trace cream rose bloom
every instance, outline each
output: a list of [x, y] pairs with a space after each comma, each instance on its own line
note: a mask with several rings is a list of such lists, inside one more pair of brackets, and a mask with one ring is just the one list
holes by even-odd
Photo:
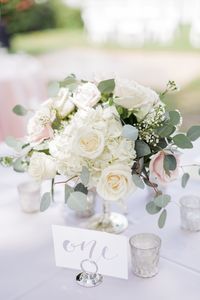
[[97, 184], [97, 192], [104, 200], [113, 201], [118, 201], [122, 199], [127, 196], [130, 192], [135, 190], [137, 188], [136, 187], [133, 182], [131, 174], [131, 168], [122, 164], [115, 164], [110, 166], [103, 170], [100, 178], [98, 183]]
[[40, 181], [54, 178], [56, 174], [56, 164], [54, 159], [50, 156], [40, 152], [34, 152], [30, 159], [30, 163], [29, 165], [28, 172], [35, 180]]
[[75, 106], [70, 95], [69, 89], [67, 88], [60, 88], [60, 89], [57, 96], [55, 97], [53, 105], [56, 110], [58, 111], [59, 115], [63, 118], [69, 114], [74, 110]]
[[155, 183], [157, 183], [160, 187], [164, 186], [168, 183], [178, 178], [179, 174], [179, 163], [180, 165], [179, 159], [179, 155], [174, 155], [175, 159], [176, 159], [177, 165], [176, 169], [172, 171], [168, 171], [170, 172], [170, 176], [166, 174], [165, 170], [164, 169], [164, 159], [166, 154], [168, 154], [172, 155], [172, 153], [168, 151], [159, 151], [159, 152], [152, 156], [151, 159], [149, 167], [150, 175], [150, 180]]
[[159, 96], [156, 92], [149, 88], [141, 85], [134, 81], [126, 80], [122, 80], [116, 79], [115, 84], [115, 88], [114, 95], [117, 97], [113, 100], [116, 104], [121, 106], [130, 110], [134, 110], [135, 114], [138, 119], [138, 120], [142, 120], [152, 109], [156, 104], [160, 102]]
[[92, 107], [97, 104], [101, 96], [101, 94], [96, 85], [90, 82], [86, 83], [85, 83], [79, 86], [78, 87], [73, 96], [73, 98], [72, 100], [75, 105], [79, 108], [80, 108], [84, 109], [88, 107]]
[[103, 152], [104, 148], [104, 136], [102, 132], [98, 130], [91, 128], [86, 127], [82, 127], [77, 131], [73, 146], [74, 151], [79, 155], [90, 159], [94, 159], [96, 158]]

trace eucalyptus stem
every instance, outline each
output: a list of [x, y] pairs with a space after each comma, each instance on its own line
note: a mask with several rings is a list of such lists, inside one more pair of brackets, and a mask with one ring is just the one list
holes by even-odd
[[80, 176], [76, 175], [72, 177], [65, 181], [56, 182], [53, 184], [57, 185], [55, 184], [61, 184], [66, 183]]
[[54, 202], [54, 183], [55, 179], [53, 178], [51, 181], [51, 194], [52, 202]]

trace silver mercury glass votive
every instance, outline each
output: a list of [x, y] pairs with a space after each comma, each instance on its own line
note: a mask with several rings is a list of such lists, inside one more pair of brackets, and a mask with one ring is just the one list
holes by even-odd
[[161, 240], [157, 235], [149, 233], [143, 233], [132, 236], [129, 241], [131, 250], [132, 269], [135, 275], [146, 278], [155, 276], [158, 272], [158, 268], [159, 258], [160, 254]]
[[24, 182], [18, 185], [18, 190], [20, 206], [22, 210], [23, 211], [27, 213], [32, 213], [36, 212], [40, 210], [40, 191], [41, 187], [40, 183], [33, 181], [26, 181], [28, 182]]
[[182, 228], [187, 230], [194, 231], [199, 231], [200, 229], [200, 197], [199, 197], [192, 195], [186, 195], [188, 196], [183, 196], [180, 200], [180, 208], [181, 226]]

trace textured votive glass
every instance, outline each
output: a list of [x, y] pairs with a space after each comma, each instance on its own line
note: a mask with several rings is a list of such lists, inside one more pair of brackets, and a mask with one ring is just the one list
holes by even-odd
[[181, 226], [182, 228], [187, 230], [194, 231], [199, 231], [200, 229], [200, 197], [192, 195], [186, 195], [188, 196], [183, 196], [180, 200], [180, 208]]
[[40, 210], [40, 191], [41, 187], [40, 183], [33, 181], [26, 181], [28, 182], [24, 182], [18, 185], [18, 190], [20, 206], [22, 210], [23, 211], [27, 213], [32, 213], [36, 212]]
[[161, 240], [158, 236], [150, 233], [143, 233], [132, 236], [129, 241], [130, 243], [131, 253], [132, 269], [135, 275], [146, 278], [155, 276], [158, 272], [158, 266], [160, 254]]

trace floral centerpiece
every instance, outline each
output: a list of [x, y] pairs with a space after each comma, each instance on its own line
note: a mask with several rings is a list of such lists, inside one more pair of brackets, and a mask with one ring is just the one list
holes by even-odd
[[[155, 191], [155, 196], [146, 206], [147, 211], [151, 214], [159, 213], [158, 224], [160, 228], [164, 226], [167, 214], [166, 207], [171, 200], [170, 195], [162, 194], [162, 187], [179, 176], [180, 166], [180, 149], [193, 148], [192, 142], [200, 136], [200, 125], [193, 126], [185, 133], [178, 133], [182, 120], [179, 110], [168, 111], [163, 101], [168, 92], [177, 90], [175, 83], [170, 81], [165, 91], [160, 95], [151, 89], [132, 81], [116, 79], [110, 79], [99, 82], [90, 82], [78, 79], [72, 74], [60, 83], [58, 94], [42, 103], [38, 109], [29, 120], [27, 128], [27, 135], [24, 141], [17, 141], [12, 138], [7, 138], [7, 143], [21, 149], [17, 157], [7, 157], [1, 158], [2, 165], [12, 165], [15, 171], [27, 171], [36, 180], [40, 181], [48, 179], [52, 180], [52, 191], [44, 194], [41, 200], [41, 211], [47, 210], [53, 198], [53, 189], [54, 185], [61, 182], [55, 180], [56, 176], [62, 175], [66, 177], [65, 183], [65, 201], [71, 209], [84, 210], [86, 206], [88, 190], [95, 189], [98, 195], [103, 199], [105, 213], [94, 217], [91, 227], [112, 232], [120, 232], [126, 228], [127, 224], [125, 217], [119, 214], [108, 212], [108, 204], [113, 201], [121, 202], [138, 188], [144, 189], [145, 185], [150, 187]], [[17, 104], [12, 111], [19, 115], [26, 115], [29, 110]], [[189, 178], [189, 173], [184, 173], [182, 179], [182, 185], [185, 186]]]

